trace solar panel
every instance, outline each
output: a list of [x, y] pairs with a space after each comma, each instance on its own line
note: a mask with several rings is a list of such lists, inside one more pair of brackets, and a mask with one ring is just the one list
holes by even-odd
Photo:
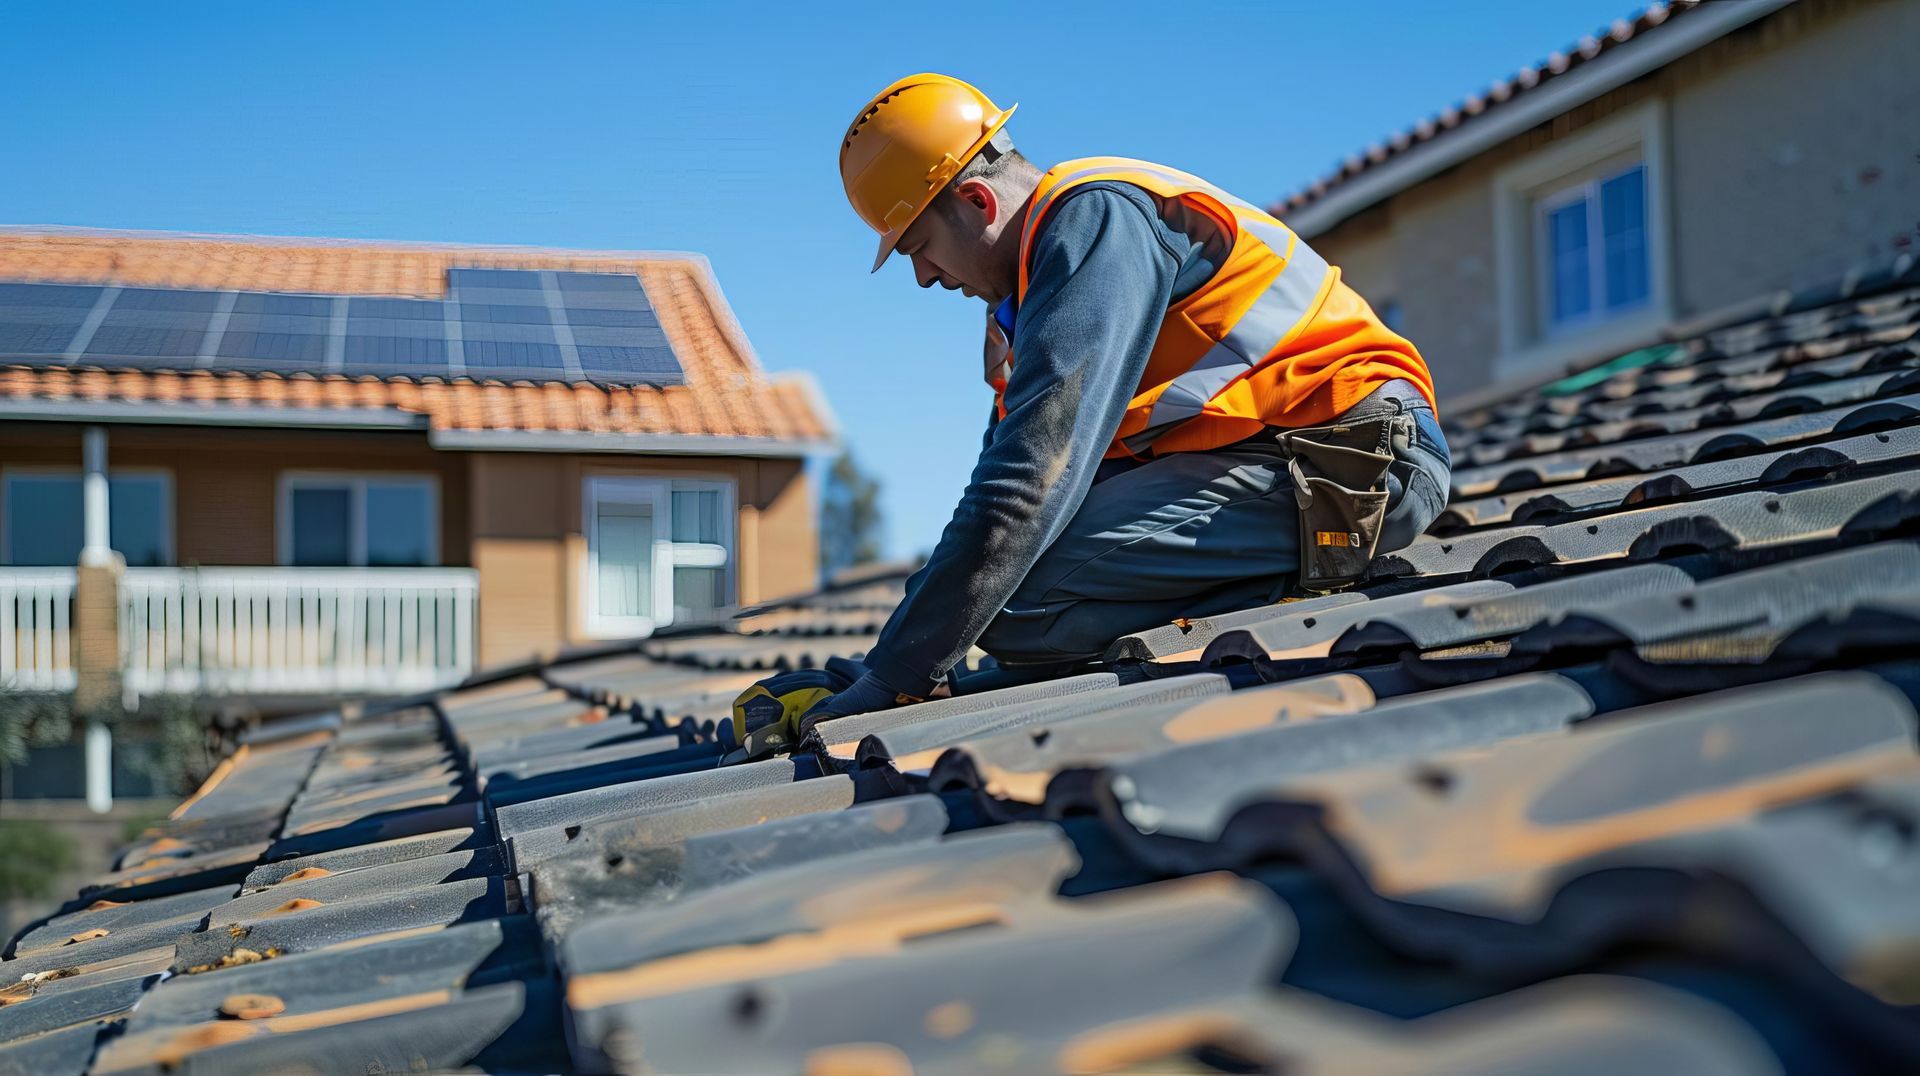
[[211, 313], [219, 306], [224, 293], [217, 291], [200, 291], [123, 288], [115, 299], [112, 310], [116, 313], [138, 311], [193, 313]]
[[350, 331], [345, 338], [344, 361], [347, 373], [376, 372], [395, 366], [411, 368], [431, 366], [430, 370], [410, 369], [413, 374], [433, 373], [445, 376], [448, 348], [445, 338], [357, 333]]
[[536, 270], [518, 270], [463, 268], [453, 268], [448, 271], [449, 285], [457, 294], [467, 288], [525, 289], [537, 292], [544, 289], [543, 273]]
[[324, 318], [330, 316], [333, 301], [333, 297], [267, 293], [243, 293], [237, 295], [233, 311], [235, 315], [247, 314], [300, 315]]
[[460, 317], [463, 323], [552, 325], [551, 310], [544, 305], [521, 305], [477, 304], [463, 301], [460, 305]]
[[368, 298], [354, 297], [348, 301], [348, 318], [415, 319], [441, 321], [445, 305], [443, 301], [397, 298]]
[[556, 272], [554, 278], [568, 306], [629, 306], [635, 303], [645, 306], [647, 299], [638, 277], [621, 274], [597, 274], [570, 272]]
[[81, 318], [59, 319], [38, 315], [0, 315], [0, 358], [58, 356], [63, 354], [83, 322]]
[[676, 384], [684, 381], [684, 375], [677, 358], [670, 349], [626, 346], [580, 346], [578, 350], [583, 373], [588, 380], [622, 383]]
[[461, 305], [503, 305], [546, 306], [546, 293], [542, 290], [483, 288], [460, 288], [449, 293], [449, 297]]
[[466, 339], [463, 345], [467, 374], [477, 380], [564, 380], [565, 364], [560, 347], [554, 343], [530, 343]]
[[588, 326], [658, 328], [659, 324], [657, 316], [650, 308], [628, 309], [579, 308], [570, 306], [564, 309], [569, 323], [575, 327]]
[[347, 321], [347, 331], [349, 335], [397, 336], [419, 338], [446, 339], [446, 322], [440, 319], [428, 320], [350, 316]]
[[241, 331], [229, 329], [221, 339], [213, 366], [229, 368], [260, 369], [277, 369], [297, 371], [318, 371], [325, 363], [328, 339], [325, 334]]
[[98, 301], [103, 289], [99, 287], [10, 283], [0, 285], [0, 359], [45, 359], [63, 355]]
[[195, 359], [198, 355], [205, 338], [205, 315], [200, 327], [196, 328], [132, 324], [103, 324], [96, 330], [83, 353], [86, 358], [95, 360], [110, 359], [130, 365], [178, 366], [176, 362], [155, 362], [159, 360]]
[[509, 269], [450, 268], [447, 299], [322, 295], [9, 282], [0, 284], [0, 360], [60, 364], [76, 346], [81, 362], [155, 368], [445, 376], [543, 381], [587, 379], [621, 383], [683, 383], [683, 372], [638, 278], [633, 275]]
[[331, 331], [332, 318], [325, 316], [311, 316], [299, 314], [250, 314], [235, 312], [228, 319], [226, 330], [229, 334], [236, 332], [301, 333], [325, 336]]
[[666, 335], [657, 325], [650, 328], [632, 328], [588, 326], [574, 325], [571, 333], [576, 344], [584, 346], [628, 346], [670, 348]]
[[97, 302], [103, 288], [97, 286], [20, 283], [0, 283], [0, 308], [62, 308], [88, 310]]
[[484, 340], [517, 343], [536, 343], [557, 344], [554, 328], [551, 322], [531, 324], [472, 322], [462, 321], [461, 326], [463, 340]]

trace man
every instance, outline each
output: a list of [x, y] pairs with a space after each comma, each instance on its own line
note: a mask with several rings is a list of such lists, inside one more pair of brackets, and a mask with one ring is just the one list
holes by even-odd
[[881, 236], [874, 271], [896, 250], [911, 261], [918, 284], [956, 289], [989, 305], [987, 366], [996, 404], [978, 463], [951, 522], [867, 657], [865, 673], [830, 697], [816, 685], [806, 723], [923, 700], [976, 642], [1009, 670], [1052, 675], [1099, 656], [1116, 637], [1183, 617], [1206, 616], [1271, 602], [1297, 586], [1327, 591], [1357, 580], [1374, 552], [1408, 545], [1443, 509], [1451, 459], [1434, 417], [1431, 378], [1419, 354], [1280, 221], [1191, 175], [1144, 162], [1095, 157], [1042, 170], [1019, 155], [1003, 128], [1013, 109], [1000, 110], [977, 88], [947, 76], [922, 73], [891, 84], [862, 109], [845, 134], [839, 160], [851, 204]]

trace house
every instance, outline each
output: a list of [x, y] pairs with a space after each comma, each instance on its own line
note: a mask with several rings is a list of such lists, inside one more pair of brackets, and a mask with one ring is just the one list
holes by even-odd
[[1900, 0], [1740, 0], [1736, 2], [1655, 4], [1347, 159], [1338, 169], [1271, 207], [1417, 344], [1431, 365], [1443, 403], [1470, 405], [1490, 386], [1550, 380], [1571, 368], [1769, 312], [1781, 296], [1819, 284], [1839, 288], [1920, 245], [1920, 159], [1911, 136], [1920, 101], [1911, 52], [1920, 35], [1920, 5]]
[[765, 374], [703, 257], [688, 254], [599, 252], [39, 229], [0, 230], [0, 686], [15, 691], [80, 691], [82, 703], [165, 695], [266, 700], [411, 692], [459, 682], [476, 668], [712, 619], [736, 607], [816, 585], [816, 520], [804, 463], [835, 436], [827, 405], [805, 376]]

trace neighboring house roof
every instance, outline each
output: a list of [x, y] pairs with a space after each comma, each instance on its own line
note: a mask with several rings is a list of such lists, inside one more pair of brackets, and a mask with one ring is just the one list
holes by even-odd
[[1729, 32], [1784, 7], [1794, 0], [1731, 0], [1710, 4], [1697, 0], [1678, 0], [1653, 4], [1627, 18], [1620, 19], [1511, 76], [1348, 157], [1336, 169], [1269, 207], [1303, 235], [1311, 236], [1421, 180], [1699, 48]]
[[[817, 444], [834, 438], [833, 418], [809, 377], [765, 374], [727, 304], [705, 259], [692, 254], [570, 251], [549, 249], [33, 229], [0, 230], [0, 280], [363, 296], [438, 298], [446, 296], [450, 268], [536, 269], [637, 275], [684, 374], [684, 385], [476, 380], [464, 378], [114, 368], [17, 364], [0, 366], [0, 417], [53, 417], [69, 414], [151, 421], [259, 421], [271, 424], [418, 425], [454, 448], [476, 433], [625, 435], [626, 441], [604, 435], [579, 450], [679, 450]], [[561, 436], [544, 447], [573, 447]]]
[[1451, 420], [1456, 463], [1452, 504], [1431, 535], [1379, 559], [1359, 590], [1160, 627], [1121, 640], [1106, 671], [823, 723], [793, 757], [716, 769], [730, 699], [761, 674], [865, 651], [901, 594], [904, 571], [852, 577], [823, 593], [754, 610], [735, 630], [683, 634], [527, 666], [379, 711], [264, 726], [199, 792], [51, 919], [20, 935], [0, 968], [0, 1067], [38, 1072], [270, 1068], [648, 1071], [1390, 1071], [1911, 1071], [1914, 951], [1920, 940], [1920, 761], [1914, 741], [1920, 666], [1920, 274], [1906, 268], [1878, 288], [1653, 349]]

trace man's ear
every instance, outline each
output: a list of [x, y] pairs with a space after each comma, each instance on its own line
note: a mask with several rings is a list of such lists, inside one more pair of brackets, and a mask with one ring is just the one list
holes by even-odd
[[998, 220], [1000, 214], [997, 194], [989, 183], [979, 178], [970, 178], [957, 185], [953, 192], [958, 199], [972, 206], [982, 213], [987, 224], [991, 224]]

